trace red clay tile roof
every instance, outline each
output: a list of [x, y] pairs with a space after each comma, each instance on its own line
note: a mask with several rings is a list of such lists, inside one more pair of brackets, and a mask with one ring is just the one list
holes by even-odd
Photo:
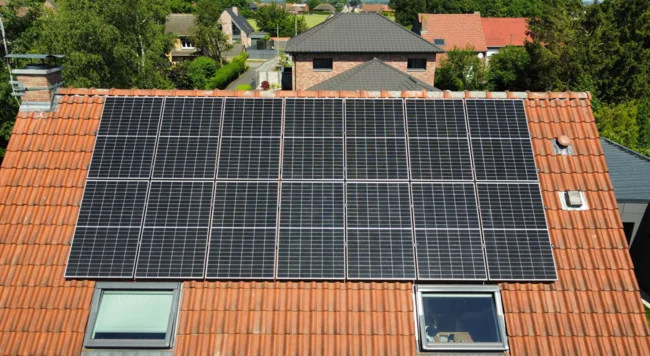
[[456, 47], [463, 49], [470, 45], [478, 52], [487, 52], [486, 42], [483, 33], [483, 27], [481, 21], [481, 17], [479, 13], [473, 14], [418, 14], [421, 25], [421, 36], [427, 40], [433, 43], [435, 39], [445, 39], [445, 45], [440, 47], [445, 50], [450, 50]]
[[526, 33], [528, 29], [526, 18], [482, 18], [483, 33], [487, 47], [502, 47], [510, 45], [515, 46], [523, 46], [525, 41], [528, 37]]
[[369, 12], [380, 13], [380, 14], [386, 11], [387, 12], [391, 11], [391, 9], [385, 4], [362, 4], [362, 12]]
[[[650, 336], [607, 169], [587, 95], [578, 93], [508, 93], [509, 97], [524, 96], [542, 186], [559, 278], [555, 283], [501, 283], [511, 355], [645, 355], [650, 348]], [[105, 95], [190, 95], [261, 96], [267, 93], [244, 91], [231, 92], [63, 89], [57, 113], [19, 113], [0, 174], [0, 349], [4, 355], [78, 355], [81, 351], [94, 285], [92, 281], [66, 280], [63, 275]], [[353, 283], [349, 282], [185, 282], [175, 349], [177, 355], [278, 355], [301, 354], [340, 355], [412, 355], [417, 352], [411, 282]], [[557, 191], [584, 190], [591, 209], [587, 211], [564, 211], [560, 209]], [[277, 97], [314, 96], [329, 97], [390, 96], [396, 93], [328, 92], [277, 92]], [[550, 140], [561, 134], [571, 136], [577, 154], [573, 156], [554, 156]], [[401, 92], [406, 97], [423, 97], [427, 92]], [[504, 93], [473, 93], [478, 96], [496, 96]], [[464, 93], [430, 93], [447, 97]]]

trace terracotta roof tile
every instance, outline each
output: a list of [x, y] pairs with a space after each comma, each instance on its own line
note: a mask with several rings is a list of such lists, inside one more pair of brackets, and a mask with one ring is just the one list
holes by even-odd
[[476, 52], [486, 52], [487, 48], [483, 32], [480, 14], [476, 13], [474, 14], [418, 14], [419, 20], [422, 24], [421, 32], [421, 36], [427, 40], [433, 43], [435, 39], [445, 39], [445, 44], [439, 47], [445, 50], [451, 50], [455, 47], [463, 49], [469, 46], [473, 47]]
[[[526, 105], [543, 194], [558, 271], [558, 281], [554, 283], [501, 283], [511, 355], [644, 354], [650, 347], [650, 339], [612, 188], [587, 95], [582, 93], [506, 93], [508, 97], [528, 97]], [[251, 91], [193, 91], [62, 89], [58, 112], [48, 114], [20, 113], [0, 174], [0, 342], [4, 354], [55, 355], [74, 355], [80, 353], [94, 286], [92, 281], [63, 279], [64, 269], [105, 95], [136, 95], [267, 96], [271, 94]], [[185, 355], [220, 354], [259, 354], [388, 355], [417, 353], [411, 283], [297, 282], [225, 282], [187, 281], [184, 287], [175, 354]], [[470, 93], [304, 91], [275, 93], [280, 97], [389, 97], [397, 95], [405, 97], [463, 97], [477, 95]], [[584, 190], [590, 209], [586, 211], [562, 211], [558, 191]], [[562, 133], [573, 139], [575, 156], [556, 156], [550, 141]], [[488, 98], [502, 94], [484, 93]]]
[[526, 18], [489, 18], [483, 17], [481, 19], [485, 40], [487, 47], [504, 47], [509, 45], [516, 46], [523, 46], [526, 39], [528, 39], [527, 33], [528, 29]]

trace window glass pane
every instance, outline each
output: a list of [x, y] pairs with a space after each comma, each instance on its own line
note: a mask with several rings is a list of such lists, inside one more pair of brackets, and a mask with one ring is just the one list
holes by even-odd
[[426, 69], [426, 59], [422, 58], [415, 58], [413, 59], [408, 59], [407, 65], [407, 69]]
[[331, 58], [316, 58], [314, 59], [313, 60], [313, 69], [332, 69], [333, 67], [333, 59]]
[[165, 340], [173, 299], [173, 291], [103, 291], [93, 334], [93, 339], [155, 339]]
[[460, 343], [498, 343], [502, 342], [496, 311], [496, 304], [492, 294], [456, 294], [441, 293], [437, 294], [424, 294], [422, 298], [424, 313], [427, 343], [445, 343], [448, 347]]

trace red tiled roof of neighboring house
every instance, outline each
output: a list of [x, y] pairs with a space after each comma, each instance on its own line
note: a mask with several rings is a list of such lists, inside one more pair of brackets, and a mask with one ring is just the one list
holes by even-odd
[[529, 38], [527, 34], [528, 27], [526, 18], [482, 18], [483, 31], [487, 47], [502, 47], [510, 45], [517, 46], [523, 46], [526, 39]]
[[[650, 347], [650, 335], [607, 168], [591, 108], [589, 95], [582, 93], [429, 93], [423, 92], [401, 92], [404, 97], [451, 96], [524, 97], [528, 117], [558, 273], [558, 281], [551, 283], [500, 283], [511, 355], [646, 355]], [[106, 95], [150, 96], [210, 96], [347, 97], [392, 96], [395, 92], [362, 92], [330, 91], [320, 92], [192, 91], [61, 89], [58, 110], [48, 113], [19, 113], [0, 173], [0, 349], [6, 355], [77, 355], [81, 352], [95, 281], [64, 279], [64, 271], [98, 127]], [[417, 353], [412, 282], [235, 282], [185, 281], [174, 351], [178, 355], [287, 355], [291, 354], [348, 355], [412, 355]], [[586, 211], [561, 210], [558, 191], [583, 190], [591, 208]], [[566, 134], [573, 140], [575, 156], [555, 155], [550, 139]]]
[[392, 10], [385, 4], [362, 4], [362, 12], [373, 12], [378, 13], [389, 12]]
[[483, 33], [483, 27], [481, 21], [481, 17], [479, 13], [473, 14], [419, 14], [418, 18], [421, 25], [421, 36], [427, 40], [433, 43], [435, 39], [444, 39], [446, 45], [438, 46], [445, 50], [450, 50], [456, 47], [463, 49], [469, 46], [473, 47], [476, 52], [487, 52], [486, 42]]

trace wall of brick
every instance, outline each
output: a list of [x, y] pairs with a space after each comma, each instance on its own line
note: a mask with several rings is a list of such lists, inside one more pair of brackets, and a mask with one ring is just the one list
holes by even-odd
[[[229, 40], [228, 42], [232, 44], [233, 43], [232, 38], [233, 33], [232, 32], [232, 28], [233, 24], [232, 17], [225, 10], [220, 17], [220, 22], [222, 26], [222, 32], [228, 36]], [[241, 43], [246, 47], [251, 47], [251, 40], [242, 30], [240, 33]]]
[[[33, 88], [42, 87], [44, 88], [62, 81], [61, 70], [47, 75], [29, 75], [21, 74], [16, 76], [16, 80], [21, 82], [25, 88]], [[27, 89], [25, 93], [21, 98], [22, 102], [51, 102], [51, 95], [53, 90], [31, 90]]]
[[[429, 84], [434, 85], [436, 54], [414, 54], [410, 55], [406, 54], [296, 54], [293, 56], [294, 66], [293, 72], [294, 90], [304, 90], [344, 72], [370, 60], [375, 57], [397, 69], [402, 71]], [[313, 58], [333, 58], [333, 71], [313, 71]], [[407, 71], [407, 60], [410, 58], [427, 58], [427, 67], [425, 71]]]

